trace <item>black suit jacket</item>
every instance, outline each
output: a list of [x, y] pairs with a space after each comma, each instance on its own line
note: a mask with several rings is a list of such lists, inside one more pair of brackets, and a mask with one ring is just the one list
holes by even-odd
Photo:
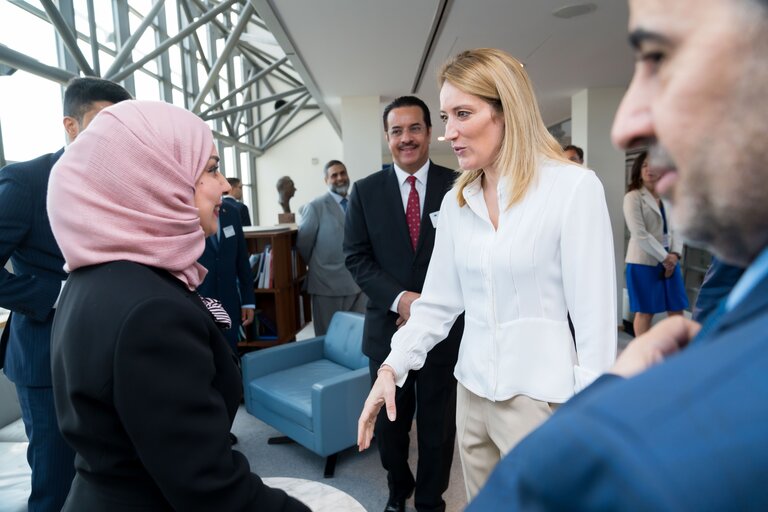
[[240, 217], [241, 223], [243, 227], [251, 226], [250, 214], [247, 205], [237, 200], [231, 196], [227, 195], [223, 197], [223, 199], [225, 204], [232, 205], [237, 211]]
[[[213, 235], [206, 238], [204, 253], [197, 261], [209, 271], [204, 280], [198, 287], [198, 292], [203, 296], [219, 300], [230, 317], [233, 326], [224, 334], [231, 346], [236, 349], [239, 336], [239, 328], [241, 324], [241, 306], [246, 304], [255, 305], [255, 299], [252, 275], [249, 260], [249, 255], [238, 213], [227, 201], [221, 206], [219, 219], [220, 229], [217, 246], [212, 241]], [[225, 231], [232, 233], [229, 237]]]
[[117, 511], [309, 510], [282, 491], [269, 488], [251, 471], [245, 456], [231, 448], [228, 434], [241, 397], [240, 377], [235, 357], [200, 298], [167, 272], [131, 262], [120, 261], [78, 269], [71, 274], [60, 300], [52, 335], [52, 369], [57, 417], [64, 438], [77, 452], [75, 463], [77, 474], [64, 511]]
[[[391, 339], [396, 331], [397, 314], [391, 311], [390, 307], [399, 293], [405, 290], [421, 293], [434, 244], [435, 229], [428, 214], [439, 211], [443, 197], [452, 187], [457, 174], [449, 169], [430, 163], [420, 227], [419, 241], [416, 250], [412, 248], [400, 191], [395, 172], [391, 166], [356, 182], [351, 192], [345, 225], [344, 252], [347, 266], [358, 285], [369, 298], [365, 319], [363, 352], [374, 361], [383, 361], [390, 352]], [[436, 364], [455, 364], [463, 326], [463, 314], [455, 323], [447, 338], [429, 353], [428, 360]]]

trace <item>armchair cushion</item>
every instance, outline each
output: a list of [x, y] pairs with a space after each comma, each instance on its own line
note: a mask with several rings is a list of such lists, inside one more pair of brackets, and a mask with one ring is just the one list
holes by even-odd
[[321, 359], [280, 371], [255, 379], [249, 385], [253, 401], [262, 405], [275, 413], [287, 418], [309, 430], [313, 431], [312, 416], [312, 386], [324, 380], [349, 373], [349, 369], [326, 359]]

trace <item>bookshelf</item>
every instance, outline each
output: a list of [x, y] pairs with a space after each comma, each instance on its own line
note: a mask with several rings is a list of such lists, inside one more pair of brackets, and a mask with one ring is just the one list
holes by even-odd
[[296, 335], [311, 319], [310, 296], [302, 290], [306, 274], [306, 267], [295, 246], [296, 242], [297, 230], [295, 226], [277, 226], [269, 228], [257, 227], [244, 228], [244, 233], [253, 268], [256, 303], [256, 318], [253, 325], [246, 330], [247, 340], [238, 343], [240, 349], [245, 350], [268, 347], [285, 343], [294, 340]]

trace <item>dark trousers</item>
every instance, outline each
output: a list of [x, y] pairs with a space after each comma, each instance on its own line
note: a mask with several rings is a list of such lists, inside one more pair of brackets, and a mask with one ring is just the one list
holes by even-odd
[[28, 502], [29, 512], [59, 512], [64, 504], [75, 473], [74, 464], [75, 451], [64, 441], [59, 430], [54, 405], [53, 391], [51, 387], [31, 387], [16, 385], [24, 424], [29, 443], [27, 454], [27, 459], [32, 470], [31, 493]]
[[[448, 487], [455, 441], [456, 381], [453, 375], [454, 365], [432, 365], [428, 359], [423, 368], [417, 371], [411, 371], [404, 385], [396, 391], [397, 416], [394, 422], [389, 421], [383, 407], [376, 421], [375, 434], [383, 467], [387, 471], [390, 497], [396, 499], [406, 498], [415, 487], [415, 507], [420, 512], [445, 511], [445, 504], [442, 495]], [[415, 480], [408, 463], [409, 435], [415, 413], [416, 415], [418, 451], [417, 474]], [[372, 382], [377, 378], [376, 373], [382, 362], [370, 360], [370, 371]]]

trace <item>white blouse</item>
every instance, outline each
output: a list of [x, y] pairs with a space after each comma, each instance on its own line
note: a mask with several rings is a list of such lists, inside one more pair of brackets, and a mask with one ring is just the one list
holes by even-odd
[[[616, 282], [612, 233], [602, 184], [591, 170], [546, 159], [525, 197], [508, 210], [503, 178], [498, 187], [499, 218], [497, 231], [491, 225], [479, 178], [462, 191], [468, 205], [459, 208], [453, 190], [445, 196], [440, 211], [434, 248], [421, 297], [412, 304], [410, 320], [392, 337], [391, 352], [384, 363], [391, 366], [398, 376], [397, 385], [402, 386], [409, 370], [422, 368], [429, 350], [447, 335], [457, 316], [465, 310], [465, 325], [455, 373], [457, 380], [474, 394], [497, 402], [521, 394], [543, 401], [562, 403], [587, 385], [610, 366], [615, 359], [617, 339], [616, 306]], [[575, 345], [566, 320], [569, 311], [575, 328]]]

